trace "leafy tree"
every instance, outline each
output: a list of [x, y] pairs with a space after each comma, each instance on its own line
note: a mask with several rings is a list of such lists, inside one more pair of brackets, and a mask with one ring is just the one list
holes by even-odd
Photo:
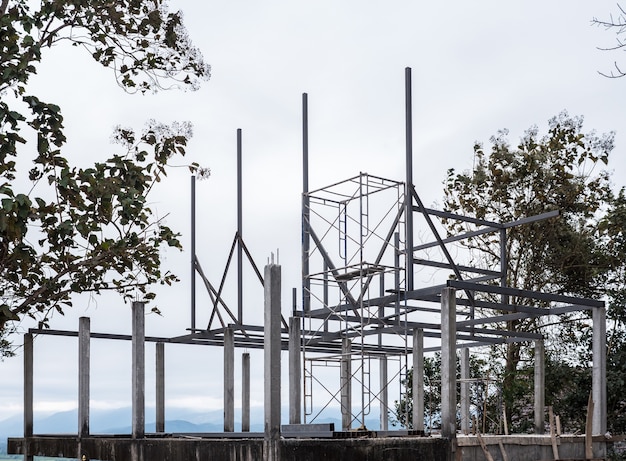
[[[606, 165], [613, 146], [614, 134], [583, 133], [583, 117], [572, 117], [563, 112], [550, 120], [547, 135], [540, 136], [536, 126], [529, 129], [514, 148], [510, 143], [506, 129], [491, 138], [489, 151], [477, 143], [474, 148], [474, 169], [465, 173], [449, 169], [445, 185], [445, 208], [450, 211], [491, 221], [508, 222], [554, 210], [560, 210], [559, 217], [509, 229], [506, 236], [507, 286], [528, 290], [587, 296], [602, 296], [601, 282], [609, 266], [599, 235], [598, 221], [612, 199], [609, 173], [599, 167]], [[506, 329], [514, 331], [540, 331], [547, 335], [561, 335], [561, 344], [573, 345], [567, 352], [576, 355], [577, 347], [573, 341], [580, 338], [580, 324], [562, 318], [554, 325], [547, 324], [545, 319], [523, 319], [507, 322]], [[516, 406], [516, 381], [524, 352], [522, 343], [506, 344], [499, 352], [505, 364], [502, 374], [505, 405], [510, 414], [522, 410]], [[499, 241], [491, 235], [485, 234], [463, 241], [474, 264], [497, 269], [500, 263]], [[470, 230], [465, 223], [449, 220], [446, 224], [450, 233], [460, 233]], [[536, 301], [512, 297], [510, 303], [516, 305], [536, 305]]]
[[[64, 122], [59, 105], [43, 101], [28, 91], [28, 83], [48, 48], [65, 42], [89, 52], [95, 61], [112, 70], [119, 85], [128, 92], [150, 92], [173, 87], [196, 89], [202, 80], [208, 79], [210, 69], [191, 42], [183, 25], [181, 13], [168, 12], [166, 2], [158, 0], [1, 0], [0, 6], [0, 152], [0, 355], [10, 352], [6, 336], [13, 322], [29, 315], [46, 327], [51, 313], [71, 304], [71, 293], [116, 290], [128, 298], [135, 293], [151, 298], [150, 285], [154, 283], [172, 283], [177, 277], [160, 269], [160, 250], [163, 245], [181, 247], [177, 234], [154, 216], [146, 201], [147, 193], [165, 176], [171, 156], [183, 155], [191, 130], [188, 124], [165, 126], [152, 121], [142, 134], [121, 127], [116, 130], [115, 140], [122, 145], [122, 152], [86, 168], [73, 167], [61, 151], [65, 143]], [[29, 131], [35, 133], [36, 143], [27, 143]], [[27, 158], [33, 162], [26, 172]]]

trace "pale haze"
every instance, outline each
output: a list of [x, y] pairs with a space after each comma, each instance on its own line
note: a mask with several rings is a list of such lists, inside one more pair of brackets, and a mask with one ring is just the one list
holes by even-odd
[[[549, 118], [564, 110], [585, 117], [585, 131], [616, 132], [616, 146], [609, 165], [616, 189], [626, 184], [626, 79], [607, 79], [598, 72], [611, 72], [615, 59], [626, 67], [626, 53], [597, 50], [615, 45], [615, 33], [590, 25], [594, 17], [605, 19], [619, 11], [615, 1], [476, 0], [472, 1], [397, 1], [387, 2], [340, 0], [213, 1], [171, 0], [170, 10], [181, 9], [191, 37], [212, 67], [212, 77], [196, 92], [167, 91], [154, 95], [127, 95], [116, 85], [112, 73], [99, 67], [84, 51], [63, 45], [47, 53], [29, 89], [43, 100], [61, 105], [68, 139], [66, 154], [80, 164], [103, 159], [119, 149], [109, 141], [116, 124], [141, 129], [148, 118], [164, 122], [191, 121], [195, 132], [181, 165], [194, 161], [212, 169], [210, 179], [197, 183], [197, 254], [208, 277], [218, 284], [236, 228], [236, 129], [243, 129], [243, 237], [260, 267], [276, 253], [283, 270], [283, 313], [288, 316], [292, 303], [291, 288], [300, 286], [301, 100], [303, 91], [309, 96], [310, 188], [316, 189], [363, 172], [404, 181], [404, 68], [412, 67], [413, 89], [414, 184], [425, 205], [440, 206], [446, 169], [471, 169], [474, 141], [486, 142], [500, 128], [508, 128], [513, 143], [535, 123], [544, 132]], [[189, 328], [190, 278], [189, 260], [190, 200], [189, 173], [182, 168], [174, 170], [151, 198], [152, 208], [182, 235], [185, 252], [166, 251], [163, 264], [182, 278], [175, 287], [159, 288], [156, 304], [163, 314], [147, 316], [147, 336], [177, 336]], [[220, 349], [178, 345], [167, 348], [167, 407], [222, 408], [222, 361]], [[77, 406], [77, 347], [75, 339], [44, 336], [35, 340], [35, 409], [41, 412], [69, 409]], [[130, 343], [92, 341], [92, 409], [130, 406]], [[118, 296], [80, 297], [72, 310], [51, 320], [51, 328], [77, 330], [79, 316], [90, 316], [93, 332], [130, 333], [130, 309]], [[0, 420], [22, 412], [22, 357], [20, 349], [16, 357], [0, 362]], [[262, 293], [250, 270], [246, 268], [245, 319], [259, 320], [262, 307]], [[207, 297], [198, 282], [199, 325], [207, 324]], [[252, 350], [255, 379], [261, 380], [262, 355]], [[262, 405], [262, 386], [255, 385], [251, 405]], [[153, 345], [147, 345], [149, 387], [152, 379]], [[226, 290], [234, 306], [233, 276]], [[26, 320], [19, 327], [20, 333], [33, 326]], [[153, 391], [147, 388], [147, 404], [153, 401]]]

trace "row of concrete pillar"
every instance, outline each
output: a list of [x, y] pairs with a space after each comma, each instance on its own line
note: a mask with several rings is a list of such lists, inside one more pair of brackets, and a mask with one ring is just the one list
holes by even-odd
[[[272, 264], [265, 267], [264, 377], [265, 429], [268, 450], [276, 452], [280, 431], [281, 321], [281, 297], [280, 266]], [[452, 438], [456, 435], [456, 359], [457, 355], [456, 332], [456, 307], [455, 288], [444, 288], [441, 299], [441, 353], [442, 401], [441, 410], [442, 436]], [[141, 439], [145, 434], [145, 357], [144, 302], [135, 302], [132, 306], [132, 437]], [[594, 402], [593, 434], [603, 434], [606, 430], [605, 339], [605, 308], [593, 308], [593, 385], [592, 394]], [[88, 317], [79, 320], [79, 370], [78, 427], [79, 438], [89, 435], [90, 324]], [[301, 348], [300, 319], [293, 317], [290, 321], [289, 352], [289, 424], [299, 424], [301, 420]], [[413, 334], [413, 414], [414, 430], [424, 430], [424, 358], [423, 331], [418, 329]], [[224, 331], [224, 431], [234, 431], [234, 369], [235, 345], [233, 328], [229, 327]], [[350, 429], [352, 420], [351, 385], [351, 342], [346, 338], [342, 344], [340, 372], [342, 423], [343, 429]], [[29, 437], [33, 432], [33, 360], [32, 335], [28, 334], [25, 340], [24, 356], [25, 364], [24, 436]], [[535, 343], [535, 426], [537, 432], [543, 432], [544, 420], [545, 382], [544, 346], [541, 340]], [[165, 402], [164, 343], [156, 343], [156, 431], [164, 432]], [[461, 431], [469, 431], [469, 349], [461, 349]], [[242, 431], [250, 431], [250, 355], [244, 352], [242, 360]], [[381, 426], [385, 429], [387, 422], [387, 373], [386, 358], [382, 358], [380, 367], [381, 391]], [[274, 459], [270, 452], [265, 459]]]

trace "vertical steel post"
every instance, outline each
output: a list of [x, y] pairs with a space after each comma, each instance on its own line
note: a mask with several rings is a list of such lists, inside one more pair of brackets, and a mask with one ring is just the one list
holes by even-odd
[[191, 257], [191, 329], [193, 333], [196, 326], [196, 200], [195, 175], [191, 175], [191, 180]]
[[413, 204], [412, 191], [413, 187], [412, 144], [412, 95], [411, 68], [407, 67], [405, 70], [405, 123], [406, 145], [406, 154], [405, 158], [406, 164], [405, 207], [406, 244], [405, 246], [406, 256], [406, 290], [411, 292], [414, 288], [413, 263]]
[[90, 319], [87, 317], [79, 317], [78, 348], [78, 361], [79, 365], [78, 376], [79, 385], [78, 394], [78, 432], [79, 438], [85, 437], [89, 435], [89, 411], [90, 389]]
[[223, 352], [224, 356], [223, 360], [224, 372], [224, 403], [224, 432], [234, 432], [234, 348], [234, 329], [230, 326], [224, 330], [224, 348]]
[[308, 97], [307, 93], [303, 93], [302, 98], [302, 159], [303, 175], [302, 210], [302, 283], [303, 311], [307, 314], [310, 310], [310, 291], [309, 268], [310, 234], [309, 229], [310, 223], [309, 196], [308, 198], [309, 186], [308, 155]]
[[145, 317], [144, 313], [145, 307], [145, 303], [141, 302], [133, 302], [132, 305], [132, 437], [135, 439], [144, 437], [145, 433]]
[[241, 432], [250, 432], [250, 355], [247, 351], [242, 354], [242, 423]]
[[33, 336], [30, 332], [24, 335], [24, 367], [23, 371], [24, 375], [24, 430], [24, 438], [27, 439], [26, 447], [24, 455], [24, 461], [34, 461], [34, 456], [29, 453], [29, 446], [28, 439], [33, 436], [33, 413], [34, 361]]
[[237, 278], [238, 322], [243, 325], [243, 258], [242, 247], [243, 237], [242, 232], [243, 228], [242, 199], [243, 201], [242, 192], [242, 130], [237, 128]]
[[165, 432], [165, 346], [164, 342], [157, 342], [156, 345], [155, 357], [156, 367], [155, 373], [156, 379], [156, 423], [155, 431], [161, 433]]

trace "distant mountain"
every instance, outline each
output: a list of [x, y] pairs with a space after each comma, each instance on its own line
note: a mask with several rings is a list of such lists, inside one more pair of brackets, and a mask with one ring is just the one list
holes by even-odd
[[[171, 433], [218, 432], [223, 432], [223, 410], [217, 410], [201, 412], [186, 409], [175, 409], [166, 409], [165, 432]], [[128, 434], [132, 433], [131, 409], [128, 407], [110, 410], [90, 410], [90, 432], [94, 434]], [[34, 424], [34, 433], [39, 434], [76, 434], [78, 423], [77, 409], [56, 413], [44, 417], [35, 415]], [[19, 415], [0, 421], [0, 440], [4, 440], [8, 437], [20, 437], [23, 433], [23, 417]], [[251, 411], [251, 432], [260, 432], [264, 430], [264, 415], [262, 407], [253, 407]], [[147, 409], [146, 420], [150, 422], [146, 423], [146, 432], [155, 432], [154, 409]], [[341, 426], [340, 419], [327, 417], [321, 420], [316, 420], [315, 423], [334, 423], [338, 431]], [[376, 418], [365, 420], [369, 430], [378, 430], [380, 421]], [[239, 431], [241, 427], [241, 421], [235, 421], [235, 430]], [[284, 424], [288, 423], [288, 415], [283, 413], [282, 418]]]

